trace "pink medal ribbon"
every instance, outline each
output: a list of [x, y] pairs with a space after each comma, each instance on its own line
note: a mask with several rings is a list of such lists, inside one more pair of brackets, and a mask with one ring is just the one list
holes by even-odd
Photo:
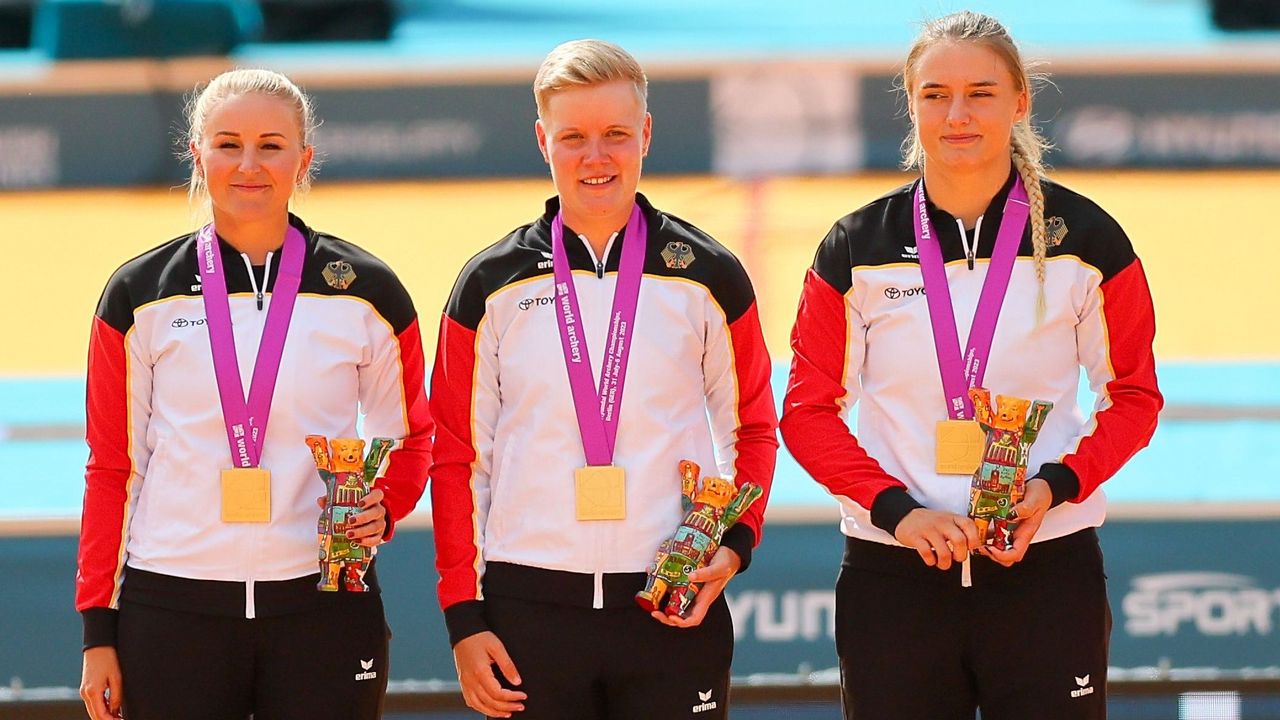
[[305, 241], [300, 231], [289, 225], [283, 245], [282, 257], [257, 354], [247, 402], [240, 375], [221, 254], [212, 223], [202, 228], [197, 237], [196, 252], [213, 362], [232, 459], [236, 468], [258, 467], [283, 350], [299, 286], [305, 251]]
[[1018, 177], [1006, 200], [996, 241], [970, 330], [965, 351], [961, 356], [953, 305], [940, 246], [929, 220], [922, 178], [914, 190], [915, 210], [914, 225], [921, 269], [938, 362], [949, 418], [959, 420], [973, 419], [973, 406], [966, 390], [982, 384], [999, 314], [1008, 286], [1030, 209], [1024, 184]]
[[578, 299], [565, 249], [562, 213], [558, 213], [551, 223], [551, 236], [557, 319], [562, 341], [562, 348], [587, 464], [591, 466], [606, 466], [612, 463], [628, 359], [630, 351], [643, 267], [648, 225], [638, 204], [633, 209], [626, 227], [610, 318], [610, 324], [598, 390], [595, 385]]

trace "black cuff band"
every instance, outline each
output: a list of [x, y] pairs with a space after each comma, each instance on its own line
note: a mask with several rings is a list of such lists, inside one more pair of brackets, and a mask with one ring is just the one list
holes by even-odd
[[484, 612], [484, 602], [479, 600], [471, 600], [458, 603], [450, 606], [444, 610], [445, 621], [449, 636], [451, 646], [470, 636], [490, 630]]
[[741, 564], [738, 570], [738, 574], [744, 573], [751, 563], [753, 548], [755, 544], [755, 535], [752, 529], [744, 524], [738, 523], [727, 530], [721, 540], [720, 545], [734, 551], [740, 558]]
[[117, 626], [118, 610], [102, 607], [93, 607], [82, 610], [83, 636], [83, 650], [100, 646], [116, 646], [117, 640]]
[[872, 524], [894, 536], [896, 528], [905, 516], [913, 510], [925, 507], [909, 494], [904, 487], [890, 487], [880, 492], [873, 502], [870, 515]]
[[1064, 464], [1058, 463], [1045, 463], [1032, 479], [1038, 478], [1046, 481], [1052, 492], [1052, 502], [1051, 507], [1055, 507], [1065, 502], [1072, 501], [1080, 494], [1080, 482], [1074, 470]]

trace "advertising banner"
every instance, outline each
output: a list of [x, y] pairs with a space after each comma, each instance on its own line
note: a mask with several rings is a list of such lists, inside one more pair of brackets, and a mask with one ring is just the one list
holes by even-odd
[[[887, 72], [864, 73], [851, 64], [741, 66], [712, 71], [701, 77], [652, 80], [649, 101], [656, 129], [646, 172], [677, 174], [717, 173], [739, 177], [897, 169], [908, 125], [904, 101]], [[1280, 76], [1270, 74], [1188, 73], [1059, 74], [1036, 96], [1035, 119], [1054, 146], [1047, 159], [1055, 167], [1203, 168], [1208, 167], [1273, 167], [1280, 163]], [[369, 179], [534, 176], [547, 172], [532, 135], [536, 112], [528, 82], [429, 84], [402, 81], [356, 88], [308, 84], [322, 122], [317, 134], [323, 179]], [[132, 91], [113, 94], [15, 94], [0, 101], [0, 189], [69, 186], [110, 186], [182, 183], [186, 175], [177, 156], [184, 129], [180, 91]]]
[[[1038, 91], [1033, 109], [1036, 123], [1055, 147], [1046, 158], [1055, 167], [1197, 168], [1214, 167], [1275, 167], [1280, 160], [1280, 76], [1268, 74], [1182, 72], [1178, 73], [1052, 74], [1052, 83]], [[894, 77], [884, 73], [864, 76], [861, 83], [861, 111], [865, 142], [866, 168], [895, 169], [901, 161], [900, 145], [909, 128], [904, 99], [893, 90]]]
[[177, 158], [182, 136], [182, 99], [179, 93], [28, 95], [0, 97], [0, 190], [51, 187], [117, 186], [181, 183], [186, 176]]
[[862, 166], [862, 137], [858, 124], [859, 87], [856, 74], [844, 66], [766, 65], [725, 69], [711, 77], [711, 109], [715, 132], [711, 170], [717, 174], [739, 177], [758, 177], [774, 175], [840, 173], [853, 172]]
[[[506, 84], [416, 85], [405, 84], [359, 88], [309, 87], [321, 124], [316, 135], [321, 182], [327, 179], [369, 179], [536, 176], [548, 173], [534, 138], [536, 112], [530, 82]], [[188, 174], [178, 156], [184, 147], [183, 95], [177, 92], [127, 92], [101, 95], [51, 94], [0, 98], [0, 189], [84, 186], [174, 185], [185, 181]], [[713, 150], [707, 79], [652, 81], [648, 105], [656, 119], [654, 136], [645, 171], [659, 173], [707, 173]]]
[[[1113, 618], [1111, 666], [1125, 668], [1278, 668], [1280, 663], [1280, 520], [1112, 520], [1101, 529]], [[736, 624], [735, 677], [756, 674], [796, 675], [834, 667], [834, 588], [844, 543], [834, 522], [796, 524], [770, 523], [748, 571], [733, 580], [726, 597]], [[6, 613], [14, 621], [0, 638], [0, 677], [17, 678], [27, 686], [78, 685], [80, 621], [73, 609], [76, 538], [11, 538], [0, 538], [0, 576], [20, 579], [8, 596]], [[391, 679], [454, 679], [454, 666], [435, 592], [434, 551], [431, 531], [403, 527], [378, 556], [378, 572], [393, 633]]]

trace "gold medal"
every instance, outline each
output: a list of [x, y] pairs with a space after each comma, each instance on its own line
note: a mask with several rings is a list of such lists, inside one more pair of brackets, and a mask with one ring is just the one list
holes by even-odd
[[609, 465], [581, 467], [575, 470], [576, 508], [576, 516], [578, 521], [611, 520], [625, 520], [625, 474], [621, 467]]
[[984, 449], [985, 434], [977, 422], [970, 420], [944, 420], [937, 423], [936, 442], [936, 472], [940, 474], [971, 475], [976, 471], [981, 463]]
[[222, 499], [221, 518], [224, 523], [264, 523], [270, 521], [270, 472], [264, 468], [249, 467], [223, 470], [221, 476]]

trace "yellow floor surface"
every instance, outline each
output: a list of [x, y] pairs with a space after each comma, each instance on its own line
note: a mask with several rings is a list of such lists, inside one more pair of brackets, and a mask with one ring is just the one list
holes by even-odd
[[[1158, 318], [1157, 354], [1163, 360], [1280, 360], [1280, 233], [1269, 212], [1280, 197], [1280, 172], [1061, 172], [1054, 178], [1096, 200], [1124, 225], [1144, 262], [1154, 292]], [[104, 282], [121, 262], [196, 226], [200, 220], [181, 189], [160, 189], [15, 192], [0, 194], [0, 338], [0, 375], [82, 374], [90, 318]], [[320, 183], [296, 208], [311, 225], [358, 243], [386, 260], [405, 282], [421, 314], [429, 353], [433, 353], [437, 318], [459, 268], [473, 253], [539, 214], [551, 187], [548, 179], [490, 181], [367, 183]], [[756, 284], [766, 336], [775, 359], [789, 358], [787, 340], [803, 275], [821, 238], [834, 220], [907, 180], [900, 174], [874, 174], [835, 178], [776, 178], [754, 181], [706, 177], [644, 179], [641, 188], [659, 207], [693, 221], [742, 256]]]

